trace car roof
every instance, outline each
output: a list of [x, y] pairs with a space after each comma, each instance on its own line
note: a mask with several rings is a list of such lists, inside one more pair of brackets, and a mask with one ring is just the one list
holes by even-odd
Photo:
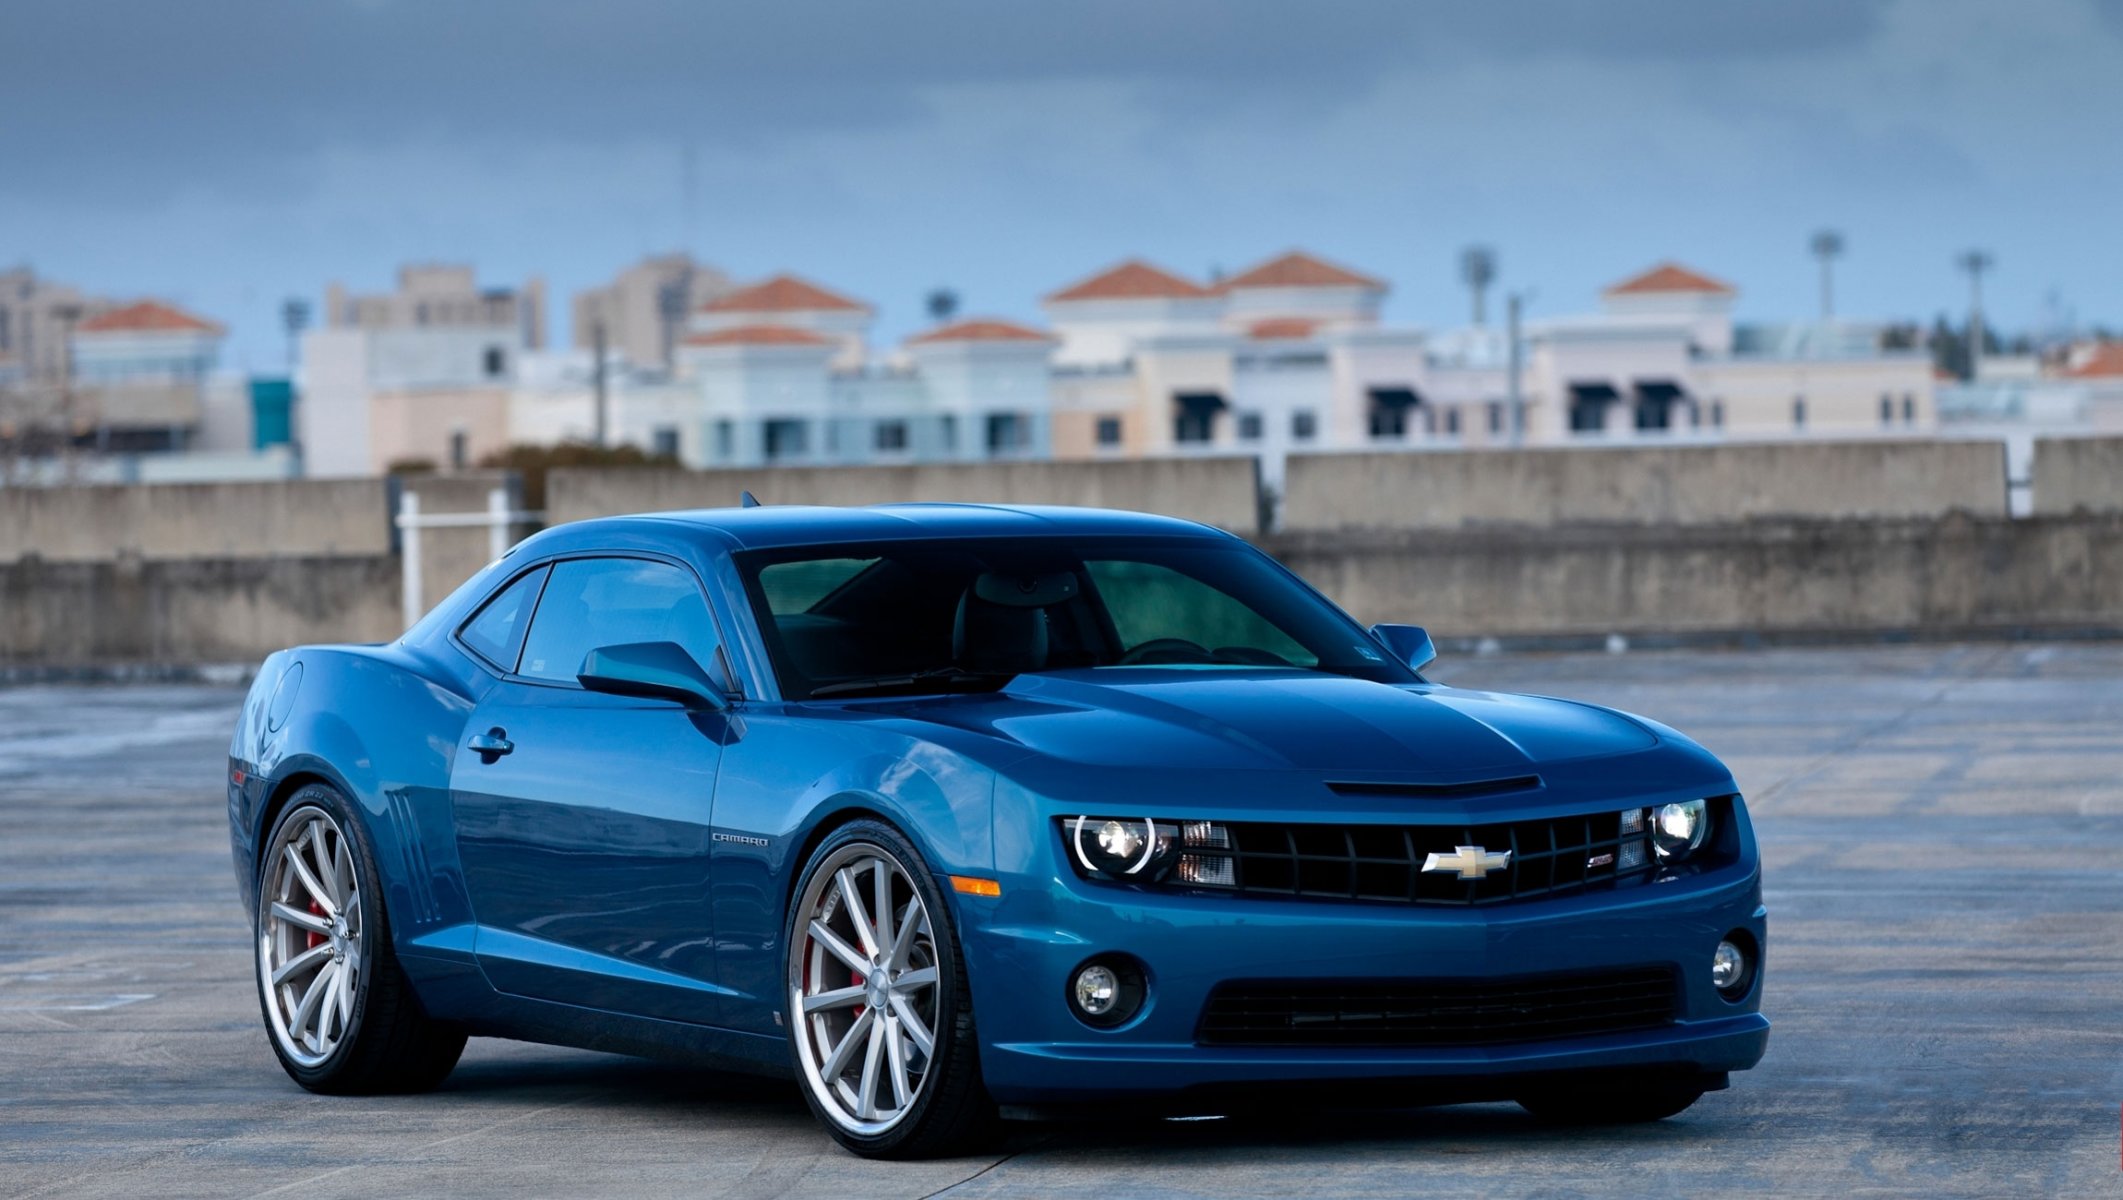
[[720, 536], [731, 549], [757, 549], [854, 542], [948, 538], [1052, 536], [1143, 536], [1223, 538], [1231, 535], [1196, 522], [1127, 511], [1077, 507], [954, 503], [902, 503], [857, 508], [781, 505], [675, 511], [585, 520], [555, 527], [531, 540], [544, 544], [565, 541], [572, 546], [614, 535], [669, 536], [677, 525]]

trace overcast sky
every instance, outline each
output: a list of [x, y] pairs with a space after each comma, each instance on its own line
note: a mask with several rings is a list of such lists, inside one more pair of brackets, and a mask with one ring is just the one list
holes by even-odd
[[686, 0], [139, 0], [16, 0], [0, 31], [0, 258], [113, 296], [168, 295], [234, 326], [231, 365], [277, 366], [279, 300], [338, 281], [380, 291], [402, 260], [470, 261], [491, 284], [544, 275], [554, 296], [553, 337], [565, 339], [566, 296], [646, 253], [682, 247], [745, 278], [791, 268], [878, 304], [882, 341], [919, 327], [927, 289], [954, 286], [970, 312], [1037, 319], [1037, 296], [1129, 254], [1203, 276], [1301, 245], [1392, 280], [1389, 319], [1440, 326], [1466, 317], [1454, 261], [1466, 242], [1494, 244], [1506, 286], [1532, 291], [1532, 316], [1589, 309], [1600, 286], [1668, 256], [1734, 281], [1750, 317], [1810, 316], [1817, 301], [1808, 234], [1826, 224], [1846, 234], [1837, 308], [1852, 315], [1926, 318], [1967, 303], [1954, 254], [1976, 244], [1996, 254], [1987, 307], [2008, 328], [2046, 325], [2054, 305], [2086, 322], [2123, 323], [2123, 0], [1528, 0], [1524, 2], [1105, 0], [778, 0], [741, 6]]

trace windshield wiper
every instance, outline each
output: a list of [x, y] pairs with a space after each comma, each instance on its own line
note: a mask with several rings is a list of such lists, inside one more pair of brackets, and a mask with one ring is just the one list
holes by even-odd
[[919, 688], [927, 684], [945, 682], [992, 682], [1000, 684], [1016, 677], [1020, 672], [975, 671], [955, 666], [944, 666], [901, 675], [842, 681], [813, 688], [810, 693], [811, 698], [874, 691]]

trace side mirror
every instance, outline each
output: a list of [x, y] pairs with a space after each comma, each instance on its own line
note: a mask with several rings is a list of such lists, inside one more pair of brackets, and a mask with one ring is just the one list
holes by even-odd
[[1372, 627], [1370, 633], [1401, 661], [1418, 672], [1437, 658], [1437, 652], [1430, 636], [1423, 627], [1394, 624], [1380, 624]]
[[723, 690], [682, 646], [667, 640], [600, 647], [587, 654], [576, 678], [586, 690], [618, 695], [673, 700], [693, 707], [721, 711], [730, 705]]

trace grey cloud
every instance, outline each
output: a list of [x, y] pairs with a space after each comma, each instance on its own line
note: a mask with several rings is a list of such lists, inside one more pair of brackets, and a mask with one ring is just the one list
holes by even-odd
[[1387, 73], [1443, 58], [1576, 54], [1626, 59], [1796, 53], [1865, 38], [1876, 20], [1878, 0], [1791, 0], [1765, 5], [1706, 4], [1699, 0], [1541, 0], [1535, 4], [1412, 3], [1407, 0], [1110, 0], [1025, 4], [946, 0], [910, 5], [848, 0], [715, 5], [679, 0], [524, 0], [503, 4], [450, 0], [120, 0], [13, 5], [0, 48], [0, 150], [0, 187], [27, 193], [149, 198], [185, 185], [300, 187], [289, 162], [319, 144], [374, 145], [423, 136], [475, 144], [506, 140], [687, 139], [739, 148], [813, 130], [864, 131], [920, 119], [922, 88], [940, 84], [1094, 80], [1137, 86], [1146, 103], [1181, 114], [1268, 100], [1301, 108], [1342, 97]]

